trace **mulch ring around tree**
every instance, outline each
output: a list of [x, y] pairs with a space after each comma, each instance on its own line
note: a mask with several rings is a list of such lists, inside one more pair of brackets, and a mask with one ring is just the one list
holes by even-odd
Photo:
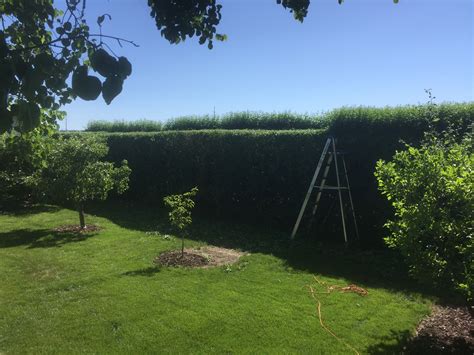
[[412, 354], [427, 353], [435, 354], [444, 353], [469, 354], [474, 354], [474, 318], [467, 307], [434, 306], [432, 314], [426, 318], [422, 320], [417, 329], [416, 334], [409, 342], [406, 348], [406, 353]]
[[87, 225], [83, 228], [80, 227], [80, 225], [63, 225], [53, 229], [54, 232], [65, 233], [82, 233], [95, 232], [101, 230], [102, 228], [96, 225]]
[[189, 249], [188, 248], [184, 250], [184, 255], [183, 257], [180, 250], [166, 251], [155, 258], [154, 262], [159, 265], [164, 266], [180, 266], [198, 268], [206, 268], [232, 264], [236, 263], [242, 255], [246, 255], [246, 253], [231, 249], [210, 246], [206, 247]]

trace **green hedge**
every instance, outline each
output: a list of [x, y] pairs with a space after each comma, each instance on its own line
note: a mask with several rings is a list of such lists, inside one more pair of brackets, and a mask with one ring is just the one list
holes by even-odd
[[[127, 198], [139, 201], [154, 201], [160, 205], [163, 195], [185, 191], [194, 186], [199, 186], [200, 191], [198, 201], [200, 207], [217, 216], [228, 216], [258, 222], [263, 220], [277, 223], [290, 232], [327, 137], [333, 135], [337, 137], [339, 148], [345, 151], [356, 211], [364, 240], [381, 240], [381, 229], [391, 210], [388, 204], [378, 193], [374, 174], [375, 162], [379, 159], [390, 159], [396, 150], [403, 148], [402, 140], [412, 144], [418, 142], [428, 126], [426, 107], [420, 106], [376, 109], [372, 108], [345, 108], [333, 111], [328, 117], [330, 126], [326, 129], [284, 130], [224, 130], [166, 131], [151, 133], [105, 133], [110, 147], [110, 158], [116, 161], [127, 159], [132, 170], [130, 189], [127, 194]], [[446, 127], [449, 122], [458, 121], [463, 128], [474, 121], [474, 103], [441, 105], [436, 108], [436, 115], [441, 119], [435, 123], [438, 129]], [[322, 215], [327, 214], [333, 204], [329, 194], [326, 203], [322, 205]], [[338, 226], [337, 220], [327, 222], [328, 226]], [[332, 229], [325, 231], [328, 236], [335, 236]]]
[[[200, 209], [218, 217], [228, 217], [244, 219], [251, 222], [274, 223], [290, 231], [298, 212], [328, 134], [328, 130], [259, 131], [253, 130], [203, 130], [197, 131], [124, 134], [118, 133], [108, 134], [109, 158], [118, 162], [126, 158], [132, 171], [130, 189], [124, 198], [161, 204], [162, 196], [184, 191], [194, 186], [199, 186], [198, 202]], [[341, 149], [348, 151], [347, 162], [360, 226], [367, 239], [374, 237], [382, 225], [389, 205], [377, 193], [373, 171], [376, 159], [368, 160], [364, 153], [360, 154], [358, 144], [344, 144], [340, 143]], [[397, 139], [385, 140], [386, 150], [376, 158], [390, 157], [395, 148], [400, 146]], [[332, 205], [332, 195], [325, 198], [321, 211], [324, 216]], [[338, 226], [337, 218], [338, 208], [333, 208], [335, 219], [328, 220], [327, 227]]]
[[[298, 187], [306, 185], [314, 165], [315, 156], [326, 139], [326, 131], [305, 130], [301, 131], [260, 131], [244, 130], [234, 131], [212, 130], [197, 131], [130, 134], [108, 134], [108, 141], [110, 148], [110, 157], [115, 160], [127, 159], [133, 172], [128, 196], [140, 199], [155, 198], [160, 204], [161, 196], [172, 193], [180, 192], [193, 186], [199, 186], [200, 191], [198, 200], [201, 205], [217, 212], [230, 212], [244, 215], [248, 212], [267, 216], [277, 211], [274, 217], [279, 219], [282, 212], [293, 211], [288, 206], [289, 201], [299, 197]], [[289, 190], [287, 186], [297, 186]]]

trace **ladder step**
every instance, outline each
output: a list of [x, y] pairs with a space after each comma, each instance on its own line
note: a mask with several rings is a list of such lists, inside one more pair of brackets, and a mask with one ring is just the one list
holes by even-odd
[[342, 187], [332, 186], [322, 186], [324, 187], [318, 186], [314, 186], [314, 188], [316, 188], [326, 190], [346, 190], [349, 188], [345, 187], [341, 186]]

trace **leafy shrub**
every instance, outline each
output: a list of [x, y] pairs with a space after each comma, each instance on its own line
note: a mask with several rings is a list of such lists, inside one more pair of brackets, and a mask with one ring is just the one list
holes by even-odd
[[471, 133], [460, 143], [453, 140], [452, 136], [440, 138], [433, 136], [418, 148], [408, 146], [406, 150], [397, 152], [389, 163], [381, 160], [377, 163], [376, 172], [380, 190], [392, 204], [396, 216], [386, 224], [392, 234], [384, 240], [389, 246], [398, 249], [407, 261], [415, 278], [426, 284], [434, 284], [441, 288], [449, 287], [462, 291], [470, 300], [474, 297], [474, 152]]
[[[0, 206], [4, 208], [15, 207], [16, 204], [29, 200], [32, 194], [35, 183], [33, 175], [37, 168], [41, 167], [41, 161], [40, 157], [44, 155], [42, 151], [35, 151], [34, 147], [40, 147], [30, 133], [24, 134], [21, 138], [6, 132], [0, 136], [0, 160], [1, 164], [0, 177]], [[31, 139], [26, 139], [25, 135], [32, 136]]]
[[5, 209], [14, 208], [25, 202], [33, 202], [35, 189], [38, 182], [36, 173], [45, 166], [45, 161], [51, 148], [51, 136], [57, 129], [56, 125], [52, 123], [54, 120], [63, 118], [64, 112], [49, 110], [42, 110], [40, 118], [40, 124], [35, 128], [28, 132], [21, 133], [13, 131], [0, 134], [0, 207]]
[[54, 141], [53, 146], [47, 158], [47, 166], [40, 171], [41, 189], [47, 198], [55, 202], [71, 202], [77, 207], [81, 228], [85, 228], [84, 213], [84, 205], [87, 201], [96, 200], [105, 200], [111, 190], [115, 188], [119, 194], [128, 189], [130, 170], [125, 159], [119, 168], [115, 168], [112, 162], [101, 161], [108, 154], [108, 148], [105, 142], [96, 136], [60, 138]]

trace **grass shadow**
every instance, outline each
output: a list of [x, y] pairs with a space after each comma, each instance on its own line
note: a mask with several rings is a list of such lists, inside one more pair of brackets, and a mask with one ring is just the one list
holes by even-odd
[[124, 276], [144, 276], [148, 277], [153, 276], [157, 273], [158, 273], [162, 270], [157, 266], [151, 266], [151, 267], [130, 271], [121, 274]]
[[28, 248], [41, 248], [60, 247], [66, 244], [84, 241], [97, 234], [98, 233], [66, 233], [53, 231], [50, 229], [20, 229], [1, 233], [0, 234], [0, 248], [7, 248], [20, 246], [24, 246]]
[[474, 350], [472, 344], [468, 344], [464, 339], [458, 338], [449, 343], [441, 341], [439, 338], [430, 336], [413, 336], [409, 331], [396, 332], [392, 331], [390, 335], [379, 338], [380, 342], [368, 347], [367, 352], [369, 354], [411, 354], [415, 355], [420, 354], [472, 354]]
[[412, 336], [409, 331], [396, 332], [391, 330], [390, 335], [386, 336], [380, 337], [375, 336], [376, 339], [380, 341], [380, 342], [370, 346], [367, 349], [367, 353], [376, 355], [389, 354], [407, 354], [407, 346]]

